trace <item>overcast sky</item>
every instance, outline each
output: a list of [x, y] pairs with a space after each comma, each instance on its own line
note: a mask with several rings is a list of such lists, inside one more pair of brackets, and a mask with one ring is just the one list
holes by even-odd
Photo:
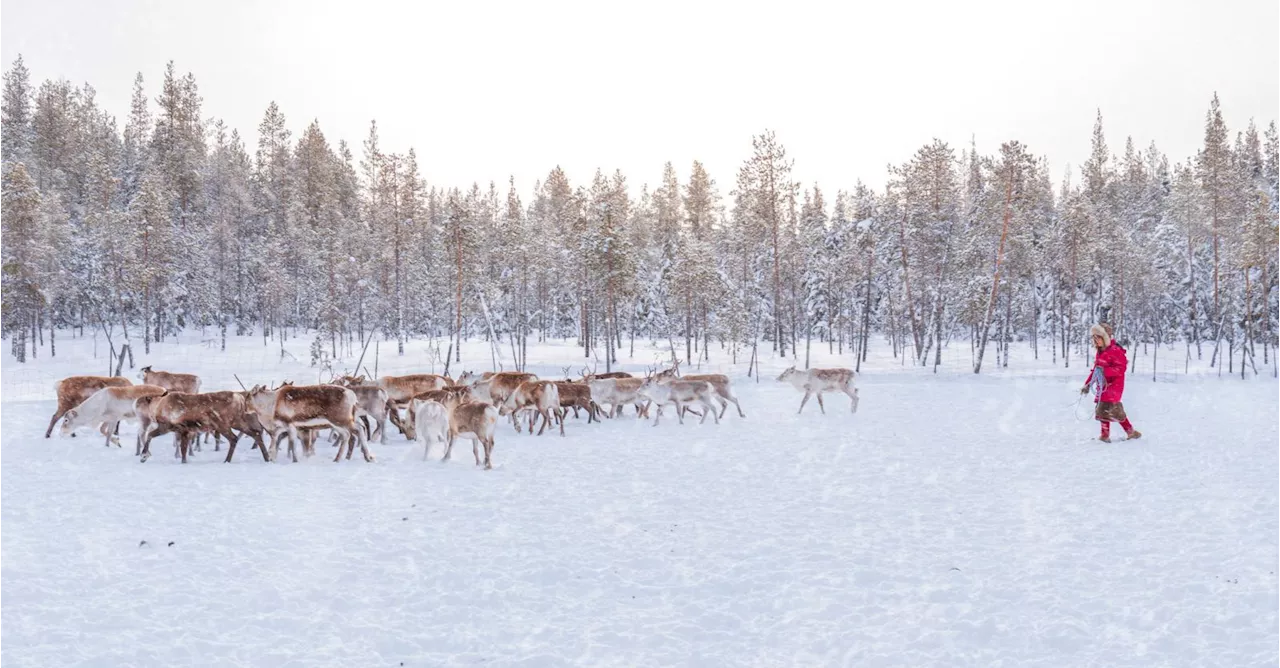
[[668, 159], [686, 180], [692, 159], [701, 159], [726, 196], [755, 133], [773, 128], [795, 161], [797, 178], [833, 191], [862, 181], [880, 188], [889, 163], [901, 163], [935, 135], [961, 149], [975, 136], [979, 150], [993, 153], [1002, 141], [1019, 139], [1050, 160], [1056, 178], [1086, 157], [1096, 109], [1101, 108], [1110, 146], [1119, 153], [1128, 134], [1143, 148], [1153, 140], [1177, 163], [1194, 153], [1202, 138], [1205, 109], [1217, 90], [1231, 131], [1243, 130], [1251, 116], [1264, 128], [1280, 108], [1280, 11], [1276, 0], [1030, 3], [1026, 2], [785, 2], [756, 7], [741, 3], [635, 2], [418, 2], [325, 1], [3, 0], [0, 16], [0, 48], [6, 70], [21, 52], [35, 80], [61, 77], [96, 87], [100, 102], [124, 123], [134, 74], [140, 70], [153, 97], [168, 59], [198, 79], [206, 116], [222, 118], [243, 134], [252, 151], [261, 114], [272, 99], [281, 106], [295, 135], [315, 118], [332, 143], [345, 138], [357, 153], [372, 118], [379, 122], [384, 151], [417, 150], [423, 174], [431, 183], [460, 186], [515, 176], [523, 195], [557, 163], [578, 183], [588, 182], [596, 167], [621, 168], [633, 187], [657, 182]]

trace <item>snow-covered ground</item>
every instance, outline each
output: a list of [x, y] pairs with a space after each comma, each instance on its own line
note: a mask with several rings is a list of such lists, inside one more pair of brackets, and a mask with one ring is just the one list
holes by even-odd
[[[267, 463], [245, 448], [230, 466], [208, 448], [185, 467], [170, 459], [166, 444], [146, 464], [93, 438], [42, 438], [54, 405], [51, 382], [64, 375], [105, 371], [105, 345], [62, 335], [57, 359], [18, 365], [6, 354], [0, 388], [2, 660], [8, 666], [435, 666], [440, 665], [847, 666], [1250, 666], [1278, 664], [1278, 401], [1273, 377], [1221, 377], [1197, 363], [1184, 375], [1182, 349], [1162, 351], [1156, 383], [1146, 356], [1129, 380], [1124, 402], [1143, 440], [1099, 444], [1090, 404], [1077, 402], [1085, 368], [1058, 369], [1019, 348], [1011, 369], [968, 373], [968, 344], [956, 344], [943, 372], [906, 368], [879, 348], [860, 377], [860, 412], [850, 416], [847, 399], [828, 395], [826, 416], [812, 401], [798, 417], [799, 394], [772, 379], [789, 363], [769, 360], [759, 385], [717, 349], [712, 367], [734, 377], [747, 418], [729, 411], [722, 424], [569, 421], [567, 437], [518, 434], [502, 423], [489, 473], [474, 468], [468, 446], [447, 465], [397, 436], [373, 449], [379, 461]], [[195, 332], [181, 343], [163, 343], [136, 365], [201, 373], [208, 389], [235, 389], [237, 382], [314, 381], [305, 335], [286, 344], [297, 360], [280, 361], [279, 344], [246, 336], [225, 352], [203, 346]], [[533, 371], [556, 377], [583, 364], [571, 344], [542, 344], [531, 355]], [[421, 341], [400, 358], [380, 344], [379, 373], [431, 370]], [[489, 348], [479, 341], [464, 348], [464, 368], [489, 369]], [[660, 354], [646, 347], [623, 367], [640, 372]], [[853, 365], [815, 345], [815, 365]]]

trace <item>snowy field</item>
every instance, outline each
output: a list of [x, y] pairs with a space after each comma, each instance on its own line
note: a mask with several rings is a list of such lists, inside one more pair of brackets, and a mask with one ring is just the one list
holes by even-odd
[[[1010, 369], [969, 374], [967, 342], [941, 373], [902, 367], [883, 344], [863, 370], [857, 416], [843, 397], [828, 395], [826, 416], [812, 401], [798, 417], [799, 393], [772, 380], [788, 363], [768, 360], [761, 384], [745, 377], [745, 365], [711, 364], [734, 378], [747, 419], [730, 410], [722, 424], [569, 421], [567, 437], [518, 434], [501, 422], [491, 472], [475, 469], [468, 446], [447, 465], [397, 436], [373, 449], [378, 461], [334, 464], [322, 455], [299, 464], [266, 464], [246, 446], [228, 466], [208, 447], [186, 467], [171, 459], [167, 436], [145, 465], [132, 456], [132, 427], [121, 428], [126, 449], [105, 448], [97, 437], [44, 439], [57, 377], [106, 370], [105, 346], [61, 335], [57, 360], [2, 361], [2, 662], [10, 666], [560, 666], [1275, 666], [1278, 660], [1277, 380], [1220, 376], [1198, 364], [1184, 375], [1182, 349], [1163, 351], [1156, 383], [1146, 356], [1127, 380], [1125, 404], [1143, 440], [1101, 444], [1089, 403], [1077, 402], [1085, 368], [1059, 369], [1019, 348]], [[195, 332], [185, 342], [160, 344], [136, 366], [201, 373], [209, 390], [289, 379], [314, 383], [306, 336], [286, 344], [297, 360], [280, 361], [278, 343], [246, 336], [225, 353], [203, 346]], [[532, 370], [554, 378], [583, 364], [574, 346], [545, 344], [530, 354]], [[416, 341], [402, 359], [380, 345], [379, 374], [432, 370]], [[465, 347], [463, 369], [489, 369], [489, 349], [480, 341]], [[815, 345], [815, 366], [853, 364]], [[659, 354], [647, 348], [623, 367], [640, 372]]]

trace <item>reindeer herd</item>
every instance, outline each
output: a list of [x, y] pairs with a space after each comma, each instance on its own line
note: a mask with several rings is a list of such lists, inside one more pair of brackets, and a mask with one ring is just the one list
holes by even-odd
[[[151, 456], [150, 443], [157, 435], [174, 434], [174, 456], [186, 463], [191, 452], [201, 450], [201, 438], [214, 440], [215, 452], [227, 440], [226, 462], [231, 462], [239, 439], [248, 436], [265, 461], [276, 461], [281, 440], [287, 440], [289, 458], [296, 463], [299, 443], [304, 456], [314, 455], [316, 435], [327, 429], [337, 450], [334, 461], [351, 458], [357, 445], [366, 462], [374, 461], [368, 442], [388, 443], [388, 422], [410, 441], [424, 445], [424, 460], [434, 442], [446, 446], [442, 461], [449, 461], [456, 439], [471, 440], [476, 465], [490, 470], [498, 420], [505, 417], [521, 433], [521, 419], [526, 416], [528, 433], [541, 435], [550, 427], [564, 435], [569, 411], [578, 419], [584, 411], [588, 423], [621, 418], [629, 404], [638, 418], [648, 419], [651, 407], [657, 406], [653, 424], [658, 425], [665, 407], [672, 404], [681, 425], [686, 412], [720, 423], [732, 402], [740, 417], [746, 418], [728, 376], [721, 374], [681, 374], [678, 360], [662, 372], [653, 366], [642, 379], [625, 372], [595, 373], [582, 368], [579, 379], [571, 379], [566, 366], [564, 380], [546, 380], [525, 372], [463, 372], [457, 379], [435, 374], [384, 376], [372, 383], [362, 376], [343, 375], [326, 384], [299, 386], [288, 380], [275, 387], [257, 385], [237, 391], [200, 392], [201, 380], [196, 375], [141, 369], [139, 386], [124, 377], [72, 376], [56, 383], [57, 407], [44, 436], [48, 439], [60, 418], [62, 436], [74, 436], [79, 429], [96, 428], [109, 445], [122, 446], [117, 435], [121, 421], [138, 422], [135, 454], [143, 463]], [[814, 393], [823, 412], [822, 392], [842, 392], [851, 398], [851, 413], [859, 403], [851, 369], [796, 369], [792, 366], [776, 379], [804, 392], [799, 413]]]

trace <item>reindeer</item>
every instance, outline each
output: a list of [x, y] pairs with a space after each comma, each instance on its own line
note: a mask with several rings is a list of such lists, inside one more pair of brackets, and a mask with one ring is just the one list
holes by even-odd
[[201, 385], [200, 377], [192, 374], [174, 373], [163, 371], [154, 371], [150, 365], [140, 369], [139, 378], [146, 385], [158, 386], [170, 391], [197, 394]]
[[[163, 371], [155, 371], [149, 365], [139, 369], [138, 379], [144, 384], [158, 386], [170, 391], [182, 392], [192, 394], [200, 393], [201, 381], [199, 377], [193, 374], [175, 373]], [[220, 436], [214, 435], [215, 451], [220, 450]], [[197, 450], [200, 450], [198, 438], [195, 445]]]
[[472, 399], [472, 388], [467, 386], [459, 386], [455, 385], [438, 390], [433, 390], [419, 394], [410, 401], [408, 408], [408, 419], [405, 424], [405, 436], [411, 440], [417, 440], [416, 433], [417, 418], [416, 413], [416, 407], [420, 402], [433, 401], [441, 404], [448, 408], [461, 402]]
[[[500, 415], [510, 415], [520, 431], [516, 417], [519, 412], [526, 410], [532, 411], [529, 426], [529, 433], [533, 436], [533, 428], [539, 414], [543, 419], [542, 425], [538, 432], [540, 436], [552, 421], [552, 413], [559, 411], [560, 401], [557, 385], [554, 381], [526, 381], [518, 386], [499, 407]], [[560, 426], [560, 433], [564, 437], [564, 425], [562, 420]]]
[[675, 404], [679, 421], [683, 424], [683, 409], [686, 404], [697, 402], [705, 407], [699, 424], [704, 423], [708, 412], [715, 418], [715, 422], [719, 424], [719, 415], [711, 399], [716, 396], [714, 386], [708, 381], [676, 380], [668, 379], [662, 380], [651, 374], [644, 381], [639, 390], [640, 395], [647, 398], [658, 407], [653, 426], [657, 426], [665, 404], [671, 402]]
[[677, 358], [671, 368], [658, 373], [657, 377], [661, 380], [672, 378], [679, 378], [685, 380], [710, 382], [716, 391], [717, 399], [720, 405], [719, 417], [724, 417], [729, 401], [734, 404], [741, 417], [745, 417], [738, 400], [732, 390], [728, 376], [721, 374], [700, 374], [682, 375], [679, 370], [680, 362]]
[[117, 387], [132, 386], [131, 381], [124, 377], [72, 376], [56, 382], [54, 386], [58, 404], [47, 428], [45, 438], [50, 438], [54, 427], [58, 420], [75, 407], [81, 404], [96, 392], [106, 387]]
[[455, 384], [460, 385], [471, 386], [483, 380], [488, 380], [494, 376], [495, 372], [486, 371], [479, 374], [469, 371], [463, 371], [455, 382]]
[[[557, 417], [562, 423], [566, 413], [565, 409], [572, 408], [576, 419], [579, 417], [579, 409], [585, 409], [588, 414], [588, 423], [599, 421], [596, 417], [596, 412], [599, 407], [592, 399], [590, 388], [586, 383], [576, 382], [567, 379], [563, 381], [555, 381], [559, 397], [560, 405], [557, 411]], [[565, 370], [567, 375], [568, 370], [566, 366]]]
[[404, 434], [408, 434], [412, 427], [407, 428], [400, 415], [399, 409], [404, 408], [417, 395], [427, 391], [439, 389], [453, 385], [453, 381], [445, 376], [433, 374], [417, 374], [402, 376], [384, 376], [378, 380], [378, 384], [386, 393], [389, 401], [393, 402], [394, 406], [388, 413], [388, 419]]
[[828, 391], [839, 391], [849, 396], [851, 400], [851, 412], [856, 413], [859, 399], [857, 390], [853, 385], [855, 373], [851, 370], [845, 368], [796, 370], [794, 365], [786, 370], [776, 379], [780, 382], [789, 383], [798, 390], [803, 390], [805, 394], [797, 414], [801, 413], [811, 394], [816, 393], [821, 412], [825, 414], [821, 393]]
[[445, 405], [437, 401], [419, 399], [415, 398], [411, 404], [415, 417], [414, 423], [415, 439], [423, 444], [424, 450], [423, 461], [427, 461], [431, 443], [436, 442], [446, 443], [449, 439], [450, 411]]
[[147, 396], [160, 396], [168, 391], [163, 388], [151, 385], [108, 386], [96, 392], [83, 402], [65, 413], [60, 433], [63, 437], [73, 435], [76, 430], [84, 427], [97, 426], [106, 439], [105, 445], [109, 447], [113, 443], [120, 447], [119, 438], [113, 434], [122, 420], [136, 417], [134, 404], [137, 399]]
[[[387, 444], [386, 423], [391, 413], [397, 410], [391, 401], [388, 392], [379, 385], [366, 383], [363, 376], [344, 375], [334, 380], [332, 384], [350, 389], [357, 395], [358, 409], [357, 413], [363, 424], [367, 440], [373, 440], [376, 435], [380, 443]], [[370, 429], [369, 419], [372, 418], [376, 429]]]
[[[345, 446], [349, 460], [354, 449], [353, 441], [360, 445], [365, 461], [372, 462], [375, 458], [369, 453], [364, 435], [356, 421], [359, 400], [351, 389], [332, 385], [311, 386], [285, 386], [273, 389], [257, 385], [249, 391], [249, 410], [265, 425], [269, 427], [273, 436], [283, 429], [288, 431], [290, 458], [296, 463], [295, 443], [300, 427], [328, 427], [338, 433], [341, 440], [334, 461], [340, 461]], [[273, 439], [271, 461], [275, 460], [278, 453], [278, 439]]]
[[647, 406], [643, 406], [644, 400], [638, 393], [644, 381], [637, 378], [612, 378], [587, 381], [592, 400], [598, 406], [602, 407], [607, 403], [610, 407], [609, 411], [601, 413], [611, 418], [620, 415], [625, 405], [630, 404], [635, 405], [637, 416], [647, 417]]
[[135, 403], [135, 411], [140, 415], [146, 415], [148, 423], [142, 441], [141, 459], [144, 463], [150, 456], [150, 442], [156, 436], [174, 431], [183, 463], [187, 463], [190, 441], [192, 436], [198, 436], [203, 431], [213, 431], [226, 438], [229, 444], [226, 461], [230, 463], [239, 437], [234, 430], [236, 426], [244, 424], [243, 417], [249, 408], [243, 392], [223, 391], [197, 394], [170, 392], [160, 396], [141, 397]]
[[[516, 372], [497, 372], [488, 378], [480, 380], [472, 385], [473, 395], [476, 399], [483, 400], [487, 398], [488, 402], [500, 409], [506, 403], [508, 399], [522, 383], [530, 381], [538, 381], [538, 377], [532, 373]], [[511, 422], [519, 432], [520, 427], [514, 413], [511, 413]]]
[[[632, 374], [626, 372], [620, 371], [601, 373], [596, 373], [594, 365], [590, 370], [584, 366], [580, 371], [580, 378], [579, 382], [588, 382], [592, 380], [599, 380], [619, 378], [633, 378]], [[566, 366], [566, 376], [568, 372]]]
[[448, 442], [442, 461], [449, 461], [454, 441], [459, 437], [472, 439], [473, 445], [473, 454], [476, 460], [476, 466], [481, 465], [477, 447], [482, 444], [485, 450], [484, 465], [485, 470], [491, 470], [491, 456], [494, 445], [494, 437], [499, 411], [491, 405], [483, 402], [470, 401], [461, 403], [449, 411]]
[[470, 399], [470, 388], [466, 386], [457, 386], [424, 393], [414, 398], [410, 405], [411, 422], [414, 426], [415, 438], [424, 445], [424, 461], [428, 459], [430, 445], [434, 441], [445, 443], [449, 438], [450, 416], [452, 409]]

